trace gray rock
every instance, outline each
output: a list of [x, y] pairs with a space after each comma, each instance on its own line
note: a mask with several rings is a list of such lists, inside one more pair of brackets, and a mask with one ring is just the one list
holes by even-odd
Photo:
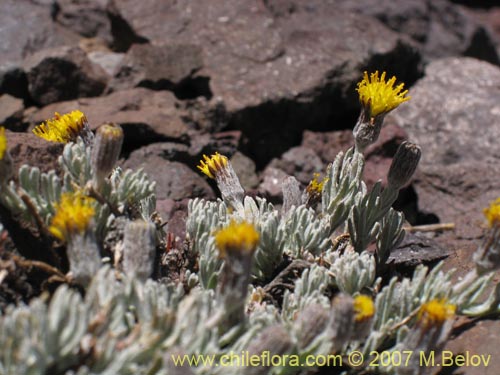
[[26, 121], [31, 124], [36, 125], [52, 117], [54, 112], [65, 113], [78, 109], [85, 113], [93, 129], [105, 122], [113, 122], [121, 125], [125, 132], [124, 149], [136, 148], [147, 143], [173, 140], [186, 141], [188, 137], [188, 128], [181, 118], [181, 113], [177, 110], [175, 97], [170, 92], [162, 91], [154, 91], [143, 88], [138, 88], [118, 92], [99, 98], [87, 98], [51, 104], [29, 115]]
[[77, 47], [58, 47], [58, 48], [42, 50], [29, 57], [24, 64], [24, 68], [27, 74], [28, 80], [28, 87], [31, 98], [41, 105], [46, 105], [55, 102], [74, 99], [80, 97], [88, 97], [101, 95], [107, 83], [107, 75], [99, 66], [92, 64], [83, 51]]
[[497, 143], [500, 138], [500, 68], [484, 62], [469, 58], [448, 58], [433, 62], [427, 67], [425, 77], [414, 86], [410, 93], [413, 98], [388, 116], [409, 134], [409, 139], [422, 147], [421, 166], [449, 165], [466, 161], [479, 161], [489, 158], [500, 159], [500, 150]]
[[88, 57], [91, 62], [99, 66], [111, 77], [115, 74], [123, 60], [125, 54], [121, 53], [117, 53], [105, 51], [94, 51], [87, 54]]

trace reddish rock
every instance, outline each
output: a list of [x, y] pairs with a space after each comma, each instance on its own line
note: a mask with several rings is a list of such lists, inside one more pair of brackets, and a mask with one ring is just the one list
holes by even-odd
[[466, 161], [450, 165], [444, 165], [426, 166], [420, 169], [420, 173], [416, 176], [414, 184], [418, 196], [419, 210], [434, 213], [441, 222], [453, 222], [456, 226], [455, 234], [457, 237], [471, 240], [479, 238], [483, 233], [485, 221], [482, 210], [492, 201], [500, 196], [500, 187], [498, 180], [500, 169], [498, 162], [490, 159], [479, 161]]
[[17, 171], [21, 165], [26, 164], [38, 167], [42, 172], [47, 172], [53, 169], [58, 169], [59, 167], [57, 160], [62, 153], [64, 146], [64, 144], [48, 142], [38, 137], [31, 133], [20, 133], [7, 131], [6, 134], [8, 149], [14, 162], [14, 167]]
[[51, 17], [52, 7], [40, 5], [34, 1], [18, 0], [2, 0], [0, 3], [0, 35], [0, 65], [7, 62], [18, 63], [24, 58], [38, 51], [46, 48], [77, 44], [79, 37], [75, 34], [63, 27], [52, 22]]
[[174, 139], [179, 140], [187, 138], [188, 129], [180, 117], [181, 113], [176, 109], [176, 100], [172, 93], [161, 91], [153, 91], [142, 88], [134, 89], [116, 92], [104, 97], [96, 98], [86, 98], [70, 101], [51, 104], [27, 116], [27, 122], [34, 125], [53, 117], [54, 112], [65, 113], [78, 109], [85, 113], [93, 130], [104, 122], [113, 122], [121, 125], [125, 133], [125, 148], [134, 147], [147, 143], [170, 140]]
[[[220, 0], [209, 1], [187, 0], [183, 2], [148, 0], [139, 7], [134, 0], [116, 1], [116, 10], [137, 34], [155, 43], [167, 43], [193, 44], [203, 48], [203, 67], [197, 74], [209, 78], [209, 89], [213, 96], [206, 106], [217, 106], [223, 103], [229, 128], [242, 130], [248, 141], [248, 151], [260, 168], [298, 142], [304, 129], [331, 129], [340, 118], [360, 109], [354, 89], [355, 82], [359, 80], [363, 70], [374, 66], [388, 68], [404, 81], [413, 81], [418, 75], [419, 55], [412, 45], [376, 20], [340, 10], [334, 2], [317, 2], [279, 18], [262, 3], [243, 0], [230, 1]], [[190, 97], [203, 96], [208, 87], [195, 85]]]
[[230, 160], [234, 170], [239, 179], [242, 186], [246, 191], [251, 190], [257, 187], [259, 183], [259, 179], [256, 173], [256, 166], [254, 162], [249, 158], [240, 152], [236, 152], [231, 158]]
[[335, 0], [336, 4], [341, 8], [365, 14], [376, 18], [392, 29], [407, 35], [416, 43], [426, 59], [430, 60], [438, 58], [460, 55], [470, 56], [496, 64], [500, 63], [499, 56], [495, 48], [492, 34], [464, 9], [445, 0], [366, 0], [358, 1], [342, 0]]
[[[166, 199], [181, 200], [187, 198], [193, 198], [197, 197], [211, 199], [215, 198], [215, 194], [201, 174], [195, 172], [184, 164], [177, 162], [168, 161], [160, 157], [154, 155], [144, 159], [143, 164], [129, 166], [135, 168], [142, 168], [149, 176], [153, 180], [157, 182], [156, 189], [156, 195], [158, 200]], [[124, 165], [125, 168], [129, 168], [127, 161]]]
[[[460, 367], [460, 374], [467, 375], [496, 375], [500, 366], [500, 355], [499, 351], [500, 345], [500, 338], [497, 333], [499, 324], [498, 320], [492, 319], [490, 320], [466, 321], [462, 323], [462, 327], [458, 327], [457, 331], [457, 335], [452, 337], [446, 344], [443, 350], [450, 351], [455, 356], [468, 354], [470, 359], [472, 355], [477, 356], [481, 356], [486, 359], [489, 363], [482, 362], [480, 363], [474, 362], [474, 366], [470, 361], [468, 366]], [[438, 367], [435, 371], [439, 371]]]
[[284, 171], [288, 175], [292, 175], [300, 182], [306, 186], [313, 178], [315, 173], [325, 173], [326, 168], [319, 156], [312, 149], [302, 146], [298, 146], [292, 148], [286, 152], [278, 159], [274, 159], [267, 168], [279, 169]]
[[55, 21], [68, 29], [84, 37], [91, 38], [98, 37], [110, 45], [113, 43], [112, 27], [111, 20], [107, 13], [107, 5], [110, 0], [57, 0], [58, 9], [55, 13]]
[[306, 130], [303, 134], [302, 146], [307, 147], [315, 151], [320, 156], [324, 163], [330, 163], [334, 161], [338, 153], [342, 151], [344, 152], [354, 145], [354, 138], [351, 130], [346, 130], [327, 132], [314, 132]]
[[369, 159], [374, 155], [379, 156], [392, 158], [395, 154], [399, 146], [403, 142], [408, 139], [408, 135], [405, 130], [394, 123], [391, 123], [391, 121], [385, 121], [384, 125], [381, 130], [378, 140], [367, 148], [364, 153], [366, 158]]
[[198, 46], [187, 44], [172, 44], [164, 45], [142, 44], [138, 44], [132, 46], [125, 56], [121, 64], [117, 69], [114, 80], [110, 84], [113, 90], [136, 87], [138, 86], [156, 89], [164, 89], [176, 92], [181, 92], [188, 80], [193, 79], [193, 75], [202, 67], [202, 49]]
[[282, 182], [288, 175], [283, 171], [279, 169], [275, 168], [266, 168], [261, 176], [262, 181], [258, 188], [259, 193], [263, 194], [266, 198], [273, 202], [281, 202], [283, 197], [282, 196]]
[[101, 95], [107, 83], [107, 75], [100, 67], [91, 63], [84, 51], [77, 47], [58, 47], [58, 48], [42, 50], [36, 53], [27, 59], [24, 64], [24, 68], [27, 74], [28, 82], [28, 88], [31, 98], [41, 105], [45, 105], [60, 101], [74, 99], [80, 97], [88, 97]]

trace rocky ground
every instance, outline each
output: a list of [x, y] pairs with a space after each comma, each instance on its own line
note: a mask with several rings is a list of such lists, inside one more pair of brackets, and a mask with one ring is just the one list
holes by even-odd
[[[216, 198], [215, 185], [195, 170], [202, 155], [217, 151], [229, 156], [246, 190], [279, 203], [282, 177], [292, 173], [305, 185], [315, 172], [322, 172], [338, 152], [352, 145], [351, 129], [360, 110], [355, 88], [364, 70], [385, 70], [409, 86], [412, 99], [389, 115], [379, 141], [368, 149], [365, 178], [370, 184], [384, 177], [397, 147], [406, 138], [422, 145], [423, 159], [413, 183], [402, 193], [396, 205], [404, 211], [411, 224], [454, 223], [456, 230], [410, 235], [405, 247], [422, 251], [419, 260], [428, 261], [448, 255], [447, 265], [464, 273], [471, 268], [470, 258], [483, 233], [482, 209], [500, 195], [500, 152], [497, 143], [500, 135], [500, 6], [497, 1], [399, 0], [141, 0], [1, 0], [0, 9], [0, 121], [8, 130], [8, 147], [17, 164], [29, 163], [47, 171], [54, 166], [62, 147], [36, 138], [29, 130], [55, 113], [81, 109], [94, 129], [104, 121], [120, 123], [125, 133], [124, 167], [143, 167], [157, 183], [158, 209], [172, 232], [181, 237], [187, 200], [196, 197]], [[500, 337], [491, 333], [500, 330], [500, 322], [491, 319], [459, 325], [449, 347], [456, 352], [470, 350], [493, 355], [491, 367], [454, 369], [455, 374], [498, 374]]]

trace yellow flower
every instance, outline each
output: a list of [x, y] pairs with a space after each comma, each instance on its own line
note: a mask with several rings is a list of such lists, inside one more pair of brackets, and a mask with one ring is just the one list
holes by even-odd
[[354, 303], [355, 321], [358, 322], [366, 321], [368, 319], [372, 318], [375, 313], [375, 306], [372, 299], [368, 296], [364, 295], [359, 295], [354, 298]]
[[313, 173], [313, 178], [310, 182], [306, 189], [310, 194], [321, 194], [325, 183], [328, 179], [326, 177], [319, 182], [318, 181], [320, 174], [318, 173]]
[[81, 192], [75, 192], [71, 193], [63, 193], [59, 202], [56, 206], [56, 213], [53, 217], [49, 229], [50, 233], [60, 240], [63, 241], [68, 241], [71, 236], [76, 233], [82, 233], [88, 228], [95, 213], [92, 203], [94, 199], [83, 195]]
[[61, 115], [56, 112], [54, 118], [39, 125], [32, 130], [34, 134], [48, 141], [66, 143], [70, 141], [74, 141], [87, 124], [87, 120], [84, 114], [78, 109], [67, 114]]
[[409, 100], [411, 97], [405, 95], [409, 92], [407, 90], [402, 91], [405, 85], [402, 83], [395, 87], [396, 77], [394, 76], [387, 82], [385, 81], [386, 73], [384, 71], [379, 79], [379, 72], [371, 73], [370, 78], [365, 70], [363, 80], [357, 84], [357, 89], [361, 103], [365, 108], [369, 108], [370, 112], [370, 118], [374, 118], [378, 115], [386, 113], [394, 109], [404, 102]]
[[197, 166], [204, 174], [213, 179], [215, 179], [216, 175], [223, 169], [227, 166], [228, 161], [227, 157], [216, 152], [216, 153], [210, 156], [203, 155], [204, 160], [200, 160], [200, 165]]
[[495, 225], [496, 224], [500, 224], [500, 198], [497, 198], [495, 201], [491, 202], [491, 203], [489, 207], [484, 209], [483, 212], [491, 227]]
[[226, 257], [228, 252], [251, 253], [255, 250], [259, 240], [259, 234], [251, 223], [243, 222], [239, 223], [232, 220], [227, 227], [220, 230], [215, 234], [215, 241], [222, 258]]
[[420, 307], [417, 318], [418, 320], [425, 328], [429, 328], [433, 326], [439, 326], [443, 324], [446, 320], [452, 318], [454, 315], [456, 310], [456, 306], [451, 304], [446, 303], [446, 299], [434, 299], [426, 303], [425, 303]]
[[5, 129], [4, 127], [0, 127], [0, 160], [2, 160], [4, 156], [7, 146], [6, 136], [5, 135]]

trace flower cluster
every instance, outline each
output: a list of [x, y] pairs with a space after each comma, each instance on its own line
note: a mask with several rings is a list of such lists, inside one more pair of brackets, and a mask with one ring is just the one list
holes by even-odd
[[7, 143], [5, 133], [5, 129], [4, 127], [0, 127], [0, 160], [2, 160], [6, 151], [7, 145]]
[[425, 328], [435, 327], [443, 324], [446, 320], [451, 319], [454, 315], [456, 310], [456, 306], [451, 304], [447, 303], [446, 299], [434, 299], [430, 301], [423, 304], [420, 308], [418, 314], [417, 319], [421, 325]]
[[60, 202], [56, 204], [56, 212], [51, 222], [49, 230], [52, 235], [62, 241], [68, 241], [74, 233], [82, 233], [88, 228], [91, 221], [94, 216], [95, 212], [93, 205], [93, 199], [84, 195], [80, 192], [73, 192], [71, 193], [63, 193], [61, 197]]
[[228, 161], [227, 157], [217, 152], [209, 157], [207, 155], [203, 155], [204, 160], [200, 161], [200, 165], [198, 167], [202, 172], [210, 178], [215, 179], [218, 174], [225, 168], [227, 167]]
[[87, 120], [85, 115], [78, 109], [67, 114], [61, 115], [56, 112], [54, 118], [39, 125], [32, 130], [34, 134], [48, 141], [66, 143], [75, 140], [82, 132], [87, 125]]
[[228, 226], [218, 231], [215, 235], [216, 244], [220, 252], [220, 257], [225, 258], [229, 252], [230, 253], [234, 252], [251, 253], [254, 251], [259, 241], [259, 234], [252, 224], [245, 222], [237, 223], [239, 222], [232, 221]]
[[368, 296], [364, 295], [359, 295], [354, 298], [353, 306], [354, 310], [355, 316], [354, 318], [356, 322], [360, 322], [365, 321], [373, 317], [375, 313], [375, 306], [372, 299]]
[[497, 198], [495, 201], [491, 202], [490, 206], [489, 207], [484, 209], [483, 211], [486, 218], [490, 226], [491, 227], [496, 226], [494, 225], [500, 224], [500, 198]]
[[372, 73], [369, 75], [365, 70], [362, 82], [358, 83], [357, 91], [361, 102], [364, 108], [368, 108], [370, 114], [369, 118], [373, 118], [379, 115], [387, 113], [399, 106], [403, 102], [407, 101], [412, 97], [406, 96], [408, 90], [403, 90], [404, 86], [403, 82], [395, 87], [396, 77], [394, 76], [386, 82], [386, 72], [383, 72], [379, 78], [379, 72]]

